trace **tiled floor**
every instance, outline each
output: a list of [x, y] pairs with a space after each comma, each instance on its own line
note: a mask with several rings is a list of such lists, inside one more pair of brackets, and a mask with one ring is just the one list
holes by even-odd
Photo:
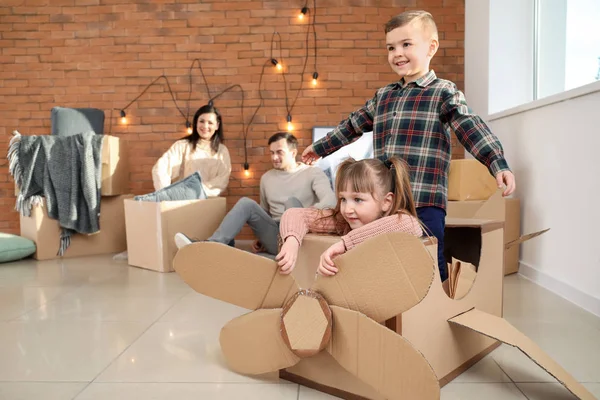
[[[284, 399], [318, 400], [334, 398], [269, 376], [250, 378], [236, 374], [226, 368], [218, 344], [218, 334], [222, 325], [245, 310], [197, 294], [187, 287], [176, 274], [162, 274], [130, 267], [107, 256], [43, 262], [28, 261], [0, 265], [0, 399], [21, 400], [167, 399], [179, 399]], [[509, 276], [505, 282], [505, 317], [535, 341], [596, 395], [600, 398], [600, 319], [530, 282], [518, 276]], [[556, 400], [574, 398], [552, 378], [516, 349], [503, 345], [442, 390], [443, 400], [467, 399], [506, 400], [515, 399]]]

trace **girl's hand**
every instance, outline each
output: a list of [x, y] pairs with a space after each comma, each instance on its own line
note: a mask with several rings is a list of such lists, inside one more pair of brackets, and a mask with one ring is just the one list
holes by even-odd
[[302, 160], [305, 164], [310, 165], [314, 164], [320, 157], [316, 154], [312, 145], [310, 145], [310, 146], [306, 148], [302, 154]]
[[331, 276], [335, 275], [338, 271], [333, 262], [333, 258], [345, 253], [346, 249], [343, 241], [340, 241], [329, 247], [321, 256], [320, 263], [317, 272], [318, 274], [326, 276]]
[[283, 244], [279, 253], [276, 257], [281, 274], [289, 274], [293, 271], [297, 259], [298, 251], [300, 246], [297, 240], [293, 237], [288, 237]]

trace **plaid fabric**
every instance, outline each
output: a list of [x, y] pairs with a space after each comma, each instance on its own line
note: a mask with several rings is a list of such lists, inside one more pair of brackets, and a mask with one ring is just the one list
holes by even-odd
[[378, 90], [373, 98], [367, 101], [364, 107], [354, 112], [328, 135], [312, 145], [319, 156], [323, 157], [354, 141], [365, 132], [373, 131], [374, 157], [384, 161], [393, 155], [405, 160], [410, 167], [412, 188], [417, 207], [434, 206], [445, 209], [447, 201], [448, 174], [451, 157], [451, 132], [455, 133], [458, 139], [475, 158], [488, 167], [493, 177], [500, 171], [509, 170], [500, 142], [483, 121], [468, 108], [464, 95], [456, 87], [455, 83], [437, 78], [435, 72], [431, 71], [423, 77], [404, 86], [402, 81], [388, 85]]

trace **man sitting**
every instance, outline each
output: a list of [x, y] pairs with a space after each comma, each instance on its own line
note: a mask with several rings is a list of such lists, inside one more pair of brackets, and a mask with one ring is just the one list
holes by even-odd
[[[250, 198], [245, 197], [240, 199], [225, 217], [216, 231], [206, 240], [232, 245], [245, 223], [249, 225], [258, 239], [253, 243], [252, 248], [254, 252], [265, 252], [275, 256], [278, 252], [279, 220], [286, 209], [298, 207], [333, 208], [336, 203], [336, 197], [331, 187], [330, 181], [320, 168], [296, 162], [298, 140], [291, 134], [284, 131], [271, 136], [268, 142], [273, 168], [261, 176], [260, 187], [260, 205]], [[182, 233], [177, 233], [174, 238], [178, 249], [193, 242], [192, 240]]]

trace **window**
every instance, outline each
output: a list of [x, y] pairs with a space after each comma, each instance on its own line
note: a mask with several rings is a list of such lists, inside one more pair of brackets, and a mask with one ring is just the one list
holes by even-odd
[[495, 113], [553, 95], [592, 83], [600, 79], [600, 35], [594, 33], [600, 20], [600, 0], [490, 0], [490, 22], [489, 113]]

